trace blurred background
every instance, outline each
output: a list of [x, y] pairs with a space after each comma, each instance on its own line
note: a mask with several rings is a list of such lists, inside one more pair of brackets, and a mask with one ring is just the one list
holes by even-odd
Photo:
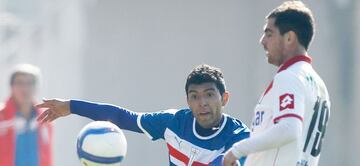
[[[198, 64], [205, 63], [222, 68], [231, 96], [230, 101], [226, 108], [226, 112], [250, 124], [255, 104], [271, 80], [277, 69], [267, 63], [263, 49], [259, 43], [266, 15], [275, 7], [282, 3], [282, 0], [263, 1], [215, 0], [186, 0], [182, 1], [166, 0], [0, 0], [0, 98], [3, 102], [9, 96], [9, 74], [11, 67], [19, 63], [29, 63], [39, 66], [42, 70], [42, 75], [38, 98], [75, 98], [116, 104], [138, 112], [148, 112], [171, 108], [187, 107], [184, 88], [186, 77], [190, 70]], [[312, 10], [316, 19], [316, 35], [309, 52], [313, 59], [313, 65], [327, 85], [332, 103], [330, 120], [323, 146], [319, 166], [338, 165], [347, 166], [359, 164], [360, 145], [358, 141], [360, 137], [359, 103], [360, 99], [360, 68], [358, 64], [360, 60], [360, 2], [355, 0], [322, 0], [316, 1], [304, 0]], [[54, 122], [54, 156], [55, 166], [80, 166], [76, 153], [76, 138], [79, 131], [90, 120], [73, 115]], [[152, 142], [146, 136], [125, 131], [128, 142], [128, 153], [123, 165], [168, 165], [167, 149], [163, 141]]]

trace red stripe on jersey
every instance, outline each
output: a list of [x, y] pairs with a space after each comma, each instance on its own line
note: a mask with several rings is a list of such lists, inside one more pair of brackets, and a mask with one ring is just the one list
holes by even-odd
[[187, 156], [180, 152], [169, 144], [167, 144], [167, 146], [169, 150], [170, 155], [181, 161], [186, 164], [189, 162], [189, 158]]
[[263, 95], [264, 96], [270, 91], [273, 85], [273, 81], [271, 81], [271, 82], [265, 91]]
[[192, 166], [209, 166], [209, 164], [205, 164], [198, 162], [194, 161], [196, 162], [193, 162]]
[[[282, 71], [287, 69], [290, 66], [295, 63], [300, 61], [304, 61], [308, 63], [311, 63], [312, 62], [312, 58], [308, 56], [304, 55], [296, 55], [296, 56], [290, 59], [284, 63], [283, 64], [279, 69], [277, 72], [278, 73]], [[263, 95], [264, 96], [270, 91], [273, 85], [273, 80], [269, 85], [265, 91]]]
[[[169, 150], [170, 155], [177, 159], [181, 161], [186, 165], [188, 165], [189, 161], [189, 160], [188, 156], [187, 156], [176, 149], [169, 144], [167, 142], [167, 146]], [[196, 161], [192, 163], [192, 166], [208, 166], [208, 164], [204, 164], [199, 162], [197, 162]]]
[[302, 121], [303, 121], [303, 117], [300, 116], [296, 114], [284, 114], [284, 115], [277, 117], [273, 120], [273, 123], [278, 123], [280, 119], [291, 117], [297, 118], [298, 119]]

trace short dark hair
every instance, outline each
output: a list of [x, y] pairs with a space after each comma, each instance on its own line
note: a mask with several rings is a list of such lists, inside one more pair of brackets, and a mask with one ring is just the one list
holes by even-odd
[[297, 36], [300, 44], [304, 46], [306, 50], [307, 50], [312, 40], [315, 30], [314, 19], [313, 15], [311, 11], [305, 4], [300, 1], [286, 1], [272, 11], [270, 13], [266, 18], [275, 18], [275, 25], [279, 30], [281, 35], [292, 30]]
[[190, 73], [187, 78], [185, 86], [185, 90], [187, 95], [188, 95], [188, 90], [190, 85], [193, 84], [214, 83], [215, 84], [221, 95], [223, 95], [226, 90], [225, 81], [223, 77], [223, 74], [220, 69], [206, 64], [202, 64], [194, 68]]

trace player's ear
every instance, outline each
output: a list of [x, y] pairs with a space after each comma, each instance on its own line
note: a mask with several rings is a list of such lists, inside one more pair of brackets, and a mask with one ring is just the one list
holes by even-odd
[[222, 106], [224, 106], [228, 103], [229, 99], [229, 92], [227, 91], [225, 91], [222, 96]]
[[284, 34], [285, 36], [285, 41], [288, 45], [292, 45], [296, 43], [297, 39], [297, 36], [295, 32], [294, 31], [290, 31]]

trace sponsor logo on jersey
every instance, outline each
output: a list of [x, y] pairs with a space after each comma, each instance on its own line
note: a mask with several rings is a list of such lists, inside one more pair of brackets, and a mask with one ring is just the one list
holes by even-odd
[[181, 146], [182, 140], [180, 138], [179, 140], [177, 136], [176, 136], [174, 137], [177, 143], [179, 148], [181, 148]]
[[296, 165], [297, 166], [309, 166], [309, 165], [307, 160], [300, 160], [302, 161], [298, 161]]
[[280, 107], [280, 111], [282, 111], [286, 109], [294, 109], [294, 95], [292, 94], [287, 93], [280, 96], [280, 101], [279, 105]]

